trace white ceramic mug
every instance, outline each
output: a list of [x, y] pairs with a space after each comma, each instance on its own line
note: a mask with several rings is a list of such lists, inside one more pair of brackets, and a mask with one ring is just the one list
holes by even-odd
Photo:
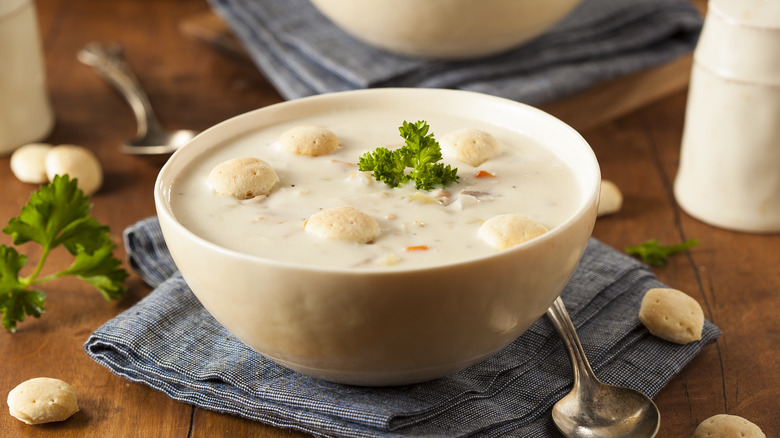
[[47, 137], [53, 128], [54, 116], [46, 89], [45, 76], [45, 68], [35, 6], [31, 0], [0, 0], [0, 156], [9, 154], [18, 147], [27, 143], [39, 141]]
[[679, 169], [674, 188], [676, 198], [682, 209], [699, 220], [723, 228], [748, 232], [780, 232], [780, 0], [710, 0], [704, 26], [695, 53], [688, 98]]

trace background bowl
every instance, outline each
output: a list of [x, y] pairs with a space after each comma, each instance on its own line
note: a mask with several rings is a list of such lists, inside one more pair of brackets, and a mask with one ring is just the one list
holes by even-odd
[[337, 26], [358, 39], [372, 46], [402, 55], [425, 58], [455, 60], [475, 58], [499, 53], [517, 46], [544, 32], [570, 12], [582, 0], [349, 0], [310, 0], [314, 5]]
[[[447, 375], [479, 361], [507, 345], [541, 317], [567, 283], [589, 239], [595, 221], [600, 180], [599, 167], [591, 148], [577, 132], [557, 119], [535, 108], [509, 100], [471, 92], [431, 89], [374, 89], [322, 95], [276, 104], [228, 120], [210, 128], [174, 154], [159, 173], [155, 188], [155, 202], [166, 243], [187, 283], [205, 307], [224, 327], [256, 351], [284, 366], [326, 380], [363, 385], [387, 385], [413, 383]], [[328, 111], [359, 111], [374, 108], [402, 108], [415, 116], [456, 117], [487, 122], [529, 136], [550, 149], [573, 170], [581, 199], [571, 217], [536, 240], [483, 258], [430, 268], [380, 269], [319, 268], [279, 262], [232, 251], [198, 237], [176, 220], [170, 205], [170, 188], [179, 174], [203, 153], [240, 135], [285, 121], [305, 121], [306, 117]]]

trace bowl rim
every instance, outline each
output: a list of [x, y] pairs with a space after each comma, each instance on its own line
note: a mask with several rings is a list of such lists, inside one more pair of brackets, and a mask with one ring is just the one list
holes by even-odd
[[[542, 245], [555, 238], [592, 211], [595, 220], [595, 212], [599, 197], [600, 169], [595, 153], [579, 132], [558, 118], [533, 106], [505, 98], [472, 91], [436, 88], [374, 88], [327, 93], [300, 98], [273, 104], [243, 113], [220, 122], [201, 132], [170, 156], [159, 172], [154, 185], [154, 197], [157, 217], [172, 225], [189, 239], [218, 252], [237, 258], [290, 269], [357, 275], [369, 275], [373, 274], [388, 275], [444, 269], [488, 261], [495, 258], [508, 257], [513, 253]], [[588, 173], [593, 176], [592, 187], [582, 187], [583, 196], [574, 212], [563, 221], [542, 235], [513, 247], [487, 255], [472, 257], [441, 264], [426, 265], [419, 267], [355, 267], [321, 266], [283, 261], [233, 250], [198, 235], [178, 221], [170, 206], [170, 190], [176, 178], [175, 166], [187, 166], [193, 158], [215, 146], [246, 134], [257, 128], [235, 129], [250, 120], [270, 116], [275, 112], [292, 110], [297, 107], [334, 100], [339, 101], [349, 101], [353, 99], [381, 100], [382, 96], [398, 96], [398, 92], [414, 95], [419, 103], [435, 97], [453, 97], [457, 99], [478, 99], [493, 105], [514, 107], [516, 111], [525, 111], [534, 117], [544, 119], [558, 127], [562, 133], [582, 146], [582, 152], [589, 162], [580, 164], [591, 169]], [[183, 164], [179, 164], [195, 148], [200, 149]]]

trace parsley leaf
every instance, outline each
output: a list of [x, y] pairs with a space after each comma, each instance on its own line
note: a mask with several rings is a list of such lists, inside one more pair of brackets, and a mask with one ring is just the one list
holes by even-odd
[[3, 310], [1, 321], [4, 327], [11, 332], [16, 332], [16, 324], [23, 321], [26, 315], [38, 317], [45, 312], [43, 306], [45, 299], [45, 295], [43, 292], [36, 290], [29, 291], [16, 289], [7, 293], [3, 293], [0, 297], [0, 306]]
[[51, 249], [63, 244], [71, 254], [75, 254], [77, 245], [81, 245], [91, 252], [102, 246], [101, 236], [107, 232], [108, 228], [99, 224], [95, 219], [88, 215], [91, 209], [88, 198], [67, 175], [55, 177], [55, 181], [32, 194], [27, 204], [23, 207], [19, 216], [11, 219], [2, 232], [13, 236], [14, 244], [18, 245], [31, 241], [39, 243], [46, 249]]
[[27, 257], [18, 253], [15, 249], [4, 245], [0, 245], [0, 310], [2, 310], [2, 324], [9, 330], [14, 332], [17, 321], [23, 321], [26, 314], [38, 317], [44, 312], [43, 305], [45, 295], [38, 290], [26, 291], [26, 285], [19, 280], [19, 272], [27, 262]]
[[[24, 277], [18, 275], [28, 260], [26, 256], [18, 253], [15, 248], [0, 244], [0, 312], [4, 328], [14, 333], [18, 322], [22, 322], [26, 315], [38, 317], [44, 312], [45, 294], [38, 290], [29, 290], [31, 286], [43, 283], [66, 275], [78, 277], [93, 285], [108, 299], [117, 299], [125, 293], [124, 282], [128, 275], [120, 266], [121, 262], [113, 256], [114, 245], [109, 236], [109, 228], [98, 223], [90, 214], [89, 198], [77, 186], [77, 180], [58, 175], [47, 185], [32, 194], [28, 202], [22, 207], [20, 215], [9, 220], [8, 225], [1, 230], [11, 236], [15, 245], [31, 242], [38, 243], [42, 248], [42, 254], [31, 275]], [[54, 248], [62, 246], [76, 258], [69, 268], [46, 276], [39, 277], [48, 255]]]
[[115, 246], [108, 236], [104, 234], [103, 238], [104, 244], [90, 255], [81, 245], [76, 253], [76, 257], [72, 265], [60, 273], [60, 276], [65, 275], [75, 276], [93, 285], [108, 300], [120, 298], [124, 292], [123, 284], [128, 275], [126, 271], [120, 268], [121, 262], [112, 256]]
[[627, 246], [626, 251], [628, 254], [638, 256], [646, 263], [656, 266], [662, 266], [666, 264], [668, 260], [668, 256], [680, 252], [684, 251], [700, 243], [697, 239], [691, 239], [685, 242], [676, 245], [666, 246], [661, 245], [657, 239], [651, 239], [639, 245]]
[[359, 158], [359, 170], [364, 171], [373, 171], [374, 178], [378, 181], [384, 182], [391, 187], [398, 187], [408, 179], [405, 173], [406, 164], [404, 159], [400, 150], [391, 150], [381, 147], [375, 150], [374, 153], [366, 153]]
[[2, 293], [13, 290], [17, 288], [23, 289], [24, 285], [19, 282], [19, 272], [26, 263], [27, 257], [18, 253], [14, 248], [0, 245], [0, 293]]
[[417, 189], [432, 190], [436, 184], [446, 185], [451, 182], [456, 182], [458, 178], [456, 173], [458, 169], [453, 169], [448, 165], [445, 166], [443, 163], [435, 163], [422, 168], [416, 169], [410, 174], [410, 178], [415, 182], [415, 186]]
[[434, 139], [433, 134], [428, 135], [429, 125], [423, 121], [419, 121], [414, 124], [404, 121], [402, 125], [399, 129], [400, 134], [405, 140], [405, 146], [404, 148], [407, 166], [416, 169], [438, 161], [442, 158], [439, 143]]
[[[442, 158], [440, 145], [435, 139], [432, 133], [428, 134], [430, 128], [426, 121], [419, 121], [415, 123], [404, 121], [399, 130], [400, 134], [405, 140], [404, 146], [393, 151], [380, 146], [373, 152], [367, 152], [360, 157], [358, 162], [359, 170], [364, 171], [372, 171], [375, 179], [395, 188], [408, 181], [413, 181], [417, 189], [432, 190], [436, 184], [445, 186], [450, 183], [458, 180], [457, 169], [439, 162]], [[406, 168], [411, 168], [410, 172], [406, 174]]]

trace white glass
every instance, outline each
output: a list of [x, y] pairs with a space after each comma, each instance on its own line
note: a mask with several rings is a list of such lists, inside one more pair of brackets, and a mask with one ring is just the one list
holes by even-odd
[[674, 191], [678, 204], [690, 215], [704, 222], [727, 229], [749, 232], [780, 232], [780, 0], [710, 0], [704, 26], [694, 56], [682, 143], [679, 171], [675, 182]]
[[46, 89], [45, 76], [45, 68], [35, 6], [31, 0], [0, 0], [0, 156], [9, 154], [18, 147], [27, 143], [39, 141], [47, 137], [53, 128], [54, 116]]

